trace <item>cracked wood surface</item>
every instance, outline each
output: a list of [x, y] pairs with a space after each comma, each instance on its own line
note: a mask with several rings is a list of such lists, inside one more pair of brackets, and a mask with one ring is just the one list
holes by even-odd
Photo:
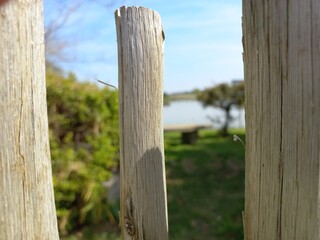
[[10, 1], [0, 7], [0, 47], [1, 51], [0, 66], [0, 152], [0, 238], [5, 240], [20, 239], [59, 239], [58, 235], [56, 215], [54, 200], [49, 145], [45, 77], [44, 38], [42, 0], [22, 0], [20, 1]]
[[115, 13], [117, 31], [119, 72], [119, 99], [120, 133], [120, 180], [121, 184], [120, 211], [120, 222], [123, 236], [125, 240], [131, 239], [148, 240], [168, 240], [167, 208], [165, 178], [162, 115], [163, 101], [163, 64], [164, 36], [159, 14], [151, 10], [140, 7], [123, 7]]
[[320, 106], [320, 70], [319, 65], [320, 51], [319, 47], [320, 31], [320, 2], [316, 0], [270, 1], [263, 1], [243, 0], [243, 33], [246, 103], [246, 154], [245, 227], [245, 240], [268, 240], [272, 239], [285, 240], [313, 240], [320, 239], [319, 232], [319, 192]]

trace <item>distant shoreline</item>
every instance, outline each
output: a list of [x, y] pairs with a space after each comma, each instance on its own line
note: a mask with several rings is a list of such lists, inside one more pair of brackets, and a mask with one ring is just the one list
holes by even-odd
[[197, 94], [195, 93], [174, 93], [176, 94], [171, 94], [167, 95], [168, 99], [170, 102], [173, 101], [191, 100], [197, 100]]

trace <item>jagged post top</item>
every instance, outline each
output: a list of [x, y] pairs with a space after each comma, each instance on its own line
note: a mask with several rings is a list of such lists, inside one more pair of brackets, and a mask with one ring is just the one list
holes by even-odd
[[120, 224], [124, 240], [141, 239], [168, 240], [167, 204], [166, 193], [164, 158], [163, 127], [162, 121], [163, 97], [164, 41], [164, 36], [160, 16], [157, 12], [143, 7], [122, 7], [115, 12], [118, 48], [119, 100], [120, 156]]
[[118, 20], [124, 17], [125, 16], [129, 16], [133, 14], [133, 13], [137, 13], [141, 16], [143, 11], [144, 14], [149, 12], [153, 17], [154, 21], [160, 23], [161, 27], [162, 34], [163, 40], [165, 40], [165, 36], [164, 32], [163, 27], [161, 24], [161, 19], [160, 14], [156, 11], [145, 7], [137, 6], [133, 6], [129, 7], [125, 6], [123, 6], [121, 7], [115, 11], [115, 17], [117, 26], [118, 24], [117, 18]]
[[151, 9], [144, 7], [136, 6], [126, 7], [128, 6], [123, 6], [121, 7], [115, 11], [115, 16], [117, 17], [121, 17], [125, 11], [142, 11], [147, 12], [145, 11], [153, 12], [153, 14], [157, 16], [159, 18], [160, 18], [160, 14], [157, 12]]

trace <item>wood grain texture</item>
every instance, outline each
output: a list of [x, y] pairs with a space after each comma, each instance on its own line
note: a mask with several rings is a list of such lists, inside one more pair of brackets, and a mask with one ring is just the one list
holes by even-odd
[[120, 152], [121, 156], [120, 167], [121, 195], [120, 199], [121, 205], [120, 221], [124, 239], [155, 240], [168, 240], [167, 206], [165, 178], [162, 114], [163, 102], [163, 63], [164, 37], [159, 14], [151, 10], [140, 7], [123, 7], [115, 12], [118, 44], [119, 78], [120, 132]]
[[316, 0], [287, 0], [281, 1], [243, 0], [243, 33], [246, 103], [246, 160], [245, 221], [245, 240], [268, 240], [272, 239], [287, 240], [315, 240], [320, 238], [319, 231], [319, 198], [320, 100], [320, 50], [319, 46], [320, 32], [320, 2]]
[[0, 105], [0, 206], [0, 238], [5, 240], [20, 239], [58, 239], [58, 233], [54, 200], [50, 157], [46, 100], [44, 45], [44, 38], [42, 1], [30, 0], [21, 0], [19, 1], [10, 1], [0, 7], [0, 96], [1, 100]]

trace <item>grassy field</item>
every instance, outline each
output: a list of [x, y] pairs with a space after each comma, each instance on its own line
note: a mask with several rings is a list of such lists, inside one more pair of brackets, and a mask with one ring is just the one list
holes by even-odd
[[[179, 133], [169, 133], [165, 135], [166, 143], [166, 157], [167, 179], [170, 240], [190, 239], [191, 240], [204, 239], [238, 240], [243, 239], [242, 216], [242, 212], [244, 204], [244, 148], [240, 142], [234, 142], [231, 136], [227, 138], [218, 137], [216, 133], [212, 131], [201, 131], [199, 141], [194, 145], [182, 145], [180, 139]], [[242, 130], [233, 132], [243, 139], [245, 134]]]
[[[234, 142], [231, 136], [226, 138], [218, 137], [215, 131], [209, 130], [200, 131], [199, 141], [193, 145], [187, 145], [181, 144], [180, 133], [165, 133], [165, 140], [166, 169], [167, 177], [168, 206], [169, 218], [169, 232], [170, 240], [243, 240], [242, 214], [244, 203], [244, 146], [239, 142]], [[82, 239], [87, 239], [100, 240], [104, 239], [115, 240], [119, 239], [116, 234], [107, 233], [100, 229], [92, 230], [88, 229], [82, 233], [82, 237], [77, 237], [65, 238], [69, 240]], [[238, 130], [232, 132], [244, 140], [244, 130]]]

